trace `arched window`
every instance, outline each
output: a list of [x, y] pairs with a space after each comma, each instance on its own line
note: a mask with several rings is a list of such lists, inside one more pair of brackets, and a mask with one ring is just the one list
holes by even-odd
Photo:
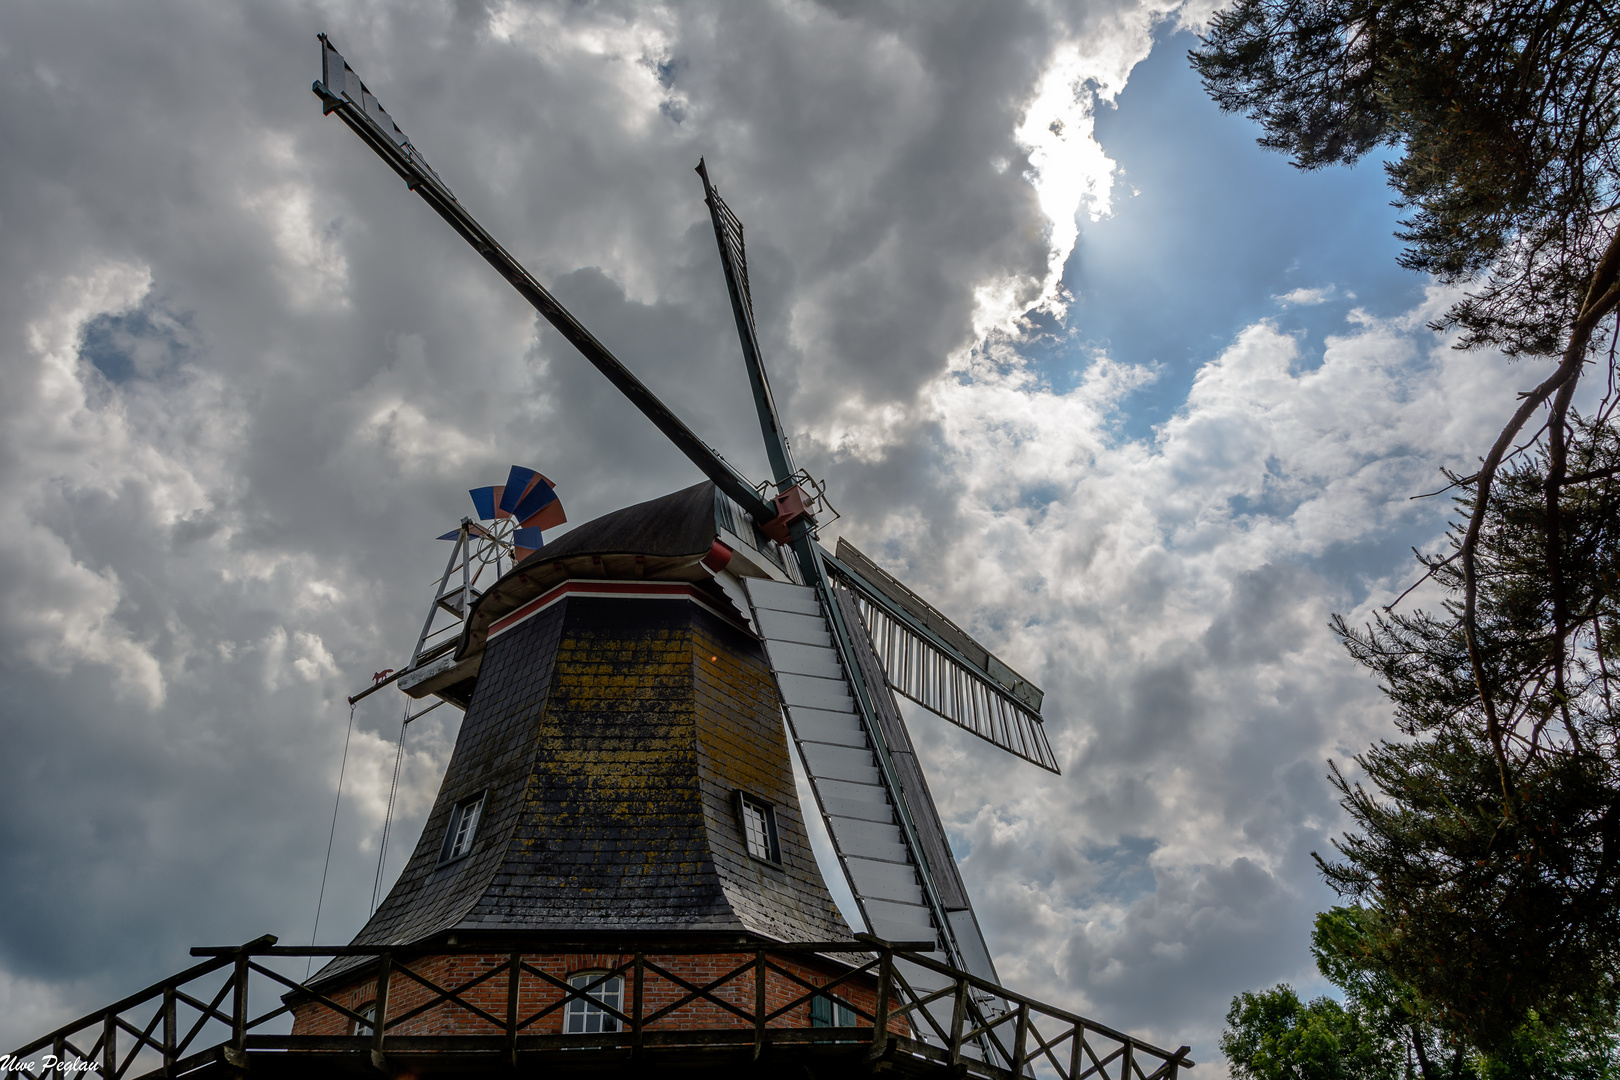
[[354, 1010], [364, 1019], [353, 1023], [353, 1035], [368, 1035], [372, 1033], [376, 1009], [375, 1001], [371, 1001], [360, 1006]]
[[620, 1020], [604, 1010], [603, 1006], [623, 1013], [623, 978], [598, 971], [576, 973], [567, 979], [571, 988], [585, 991], [585, 997], [570, 998], [565, 1013], [564, 1033], [609, 1033], [621, 1030]]

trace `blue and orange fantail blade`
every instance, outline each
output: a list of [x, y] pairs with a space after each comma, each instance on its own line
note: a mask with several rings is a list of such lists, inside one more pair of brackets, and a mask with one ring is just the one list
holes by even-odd
[[512, 510], [512, 515], [524, 526], [541, 523], [532, 520], [548, 508], [559, 504], [555, 493], [551, 486], [544, 478], [537, 475], [533, 484]]
[[556, 528], [567, 521], [561, 502], [555, 498], [519, 523], [522, 527]]
[[511, 468], [497, 507], [509, 515], [517, 517], [517, 508], [522, 499], [528, 494], [530, 489], [541, 477], [537, 472], [514, 464]]
[[497, 505], [502, 495], [503, 489], [498, 486], [489, 486], [469, 491], [480, 519], [486, 521], [495, 520]]
[[520, 550], [533, 551], [543, 546], [544, 540], [541, 528], [534, 527], [516, 529], [511, 538], [515, 548]]
[[[505, 484], [469, 490], [479, 517], [485, 521], [513, 519], [520, 525], [513, 535], [515, 557], [518, 561], [543, 545], [542, 530], [554, 528], [566, 522], [566, 516], [550, 479], [534, 470], [513, 464]], [[490, 535], [475, 528], [479, 535]], [[444, 538], [453, 538], [455, 533]]]

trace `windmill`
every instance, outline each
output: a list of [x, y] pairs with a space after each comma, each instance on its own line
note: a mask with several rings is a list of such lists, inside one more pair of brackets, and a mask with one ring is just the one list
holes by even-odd
[[[855, 904], [872, 934], [891, 941], [932, 941], [939, 957], [984, 979], [999, 980], [894, 695], [898, 693], [999, 748], [1053, 773], [1059, 771], [1041, 721], [1042, 692], [926, 601], [842, 538], [831, 552], [817, 541], [818, 512], [825, 513], [822, 489], [794, 460], [762, 360], [749, 280], [743, 226], [715, 189], [704, 162], [697, 167], [715, 233], [771, 475], [757, 487], [686, 425], [562, 305], [467, 211], [325, 35], [321, 35], [324, 77], [313, 85], [327, 115], [335, 113], [676, 445], [713, 485], [718, 519], [732, 518], [724, 554], [703, 564], [763, 644], [790, 733]], [[515, 588], [492, 590], [466, 609], [460, 647], [424, 664], [415, 659], [397, 678], [413, 697], [463, 686], [476, 677], [479, 647], [491, 629], [527, 599]], [[728, 565], [738, 550], [753, 557]]]

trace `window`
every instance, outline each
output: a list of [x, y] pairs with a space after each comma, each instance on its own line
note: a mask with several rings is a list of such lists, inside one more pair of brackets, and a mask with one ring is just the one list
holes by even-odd
[[623, 979], [619, 976], [609, 976], [602, 972], [585, 972], [569, 976], [568, 985], [572, 988], [585, 991], [586, 997], [571, 998], [566, 1007], [564, 1033], [610, 1033], [620, 1031], [620, 1020], [604, 1010], [602, 1006], [623, 1013]]
[[818, 994], [811, 1001], [811, 1027], [854, 1027], [859, 1025], [859, 1018], [853, 1010], [827, 996]]
[[372, 1023], [375, 1017], [376, 1005], [374, 1001], [360, 1006], [355, 1011], [364, 1019], [354, 1024], [354, 1035], [370, 1035], [372, 1031]]
[[774, 809], [771, 805], [745, 793], [737, 792], [738, 807], [743, 829], [746, 849], [750, 856], [771, 863], [780, 863], [780, 856]]
[[456, 860], [467, 854], [471, 849], [482, 814], [485, 795], [481, 793], [473, 797], [462, 801], [456, 805], [452, 812], [441, 850], [440, 859], [441, 864]]

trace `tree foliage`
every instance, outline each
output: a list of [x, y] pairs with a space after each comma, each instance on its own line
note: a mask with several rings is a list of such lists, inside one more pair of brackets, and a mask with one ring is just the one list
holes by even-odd
[[1320, 973], [1344, 993], [1346, 1002], [1386, 1049], [1382, 1057], [1386, 1062], [1406, 1058], [1399, 1075], [1421, 1074], [1426, 1080], [1455, 1080], [1473, 1076], [1473, 1060], [1468, 1045], [1457, 1035], [1435, 1024], [1421, 997], [1393, 977], [1377, 952], [1383, 920], [1376, 910], [1364, 907], [1338, 907], [1318, 915], [1312, 935], [1311, 951]]
[[1318, 915], [1311, 946], [1320, 973], [1343, 992], [1343, 1002], [1324, 996], [1305, 1003], [1286, 983], [1258, 993], [1242, 993], [1233, 999], [1220, 1045], [1234, 1077], [1244, 1080], [1561, 1080], [1609, 1080], [1620, 1067], [1620, 1044], [1604, 1027], [1552, 1025], [1531, 1013], [1497, 1049], [1483, 1053], [1431, 1019], [1420, 997], [1389, 974], [1377, 957], [1382, 914], [1366, 907], [1339, 907]]
[[1410, 212], [1400, 235], [1408, 244], [1402, 264], [1450, 283], [1479, 283], [1479, 291], [1452, 311], [1450, 320], [1465, 329], [1467, 343], [1497, 345], [1512, 354], [1561, 354], [1594, 272], [1611, 242], [1620, 171], [1619, 7], [1605, 0], [1509, 0], [1240, 0], [1214, 18], [1204, 45], [1191, 58], [1220, 107], [1252, 116], [1265, 130], [1260, 144], [1287, 153], [1303, 169], [1349, 163], [1381, 147], [1395, 150], [1386, 167], [1401, 206]]
[[[1565, 555], [1562, 588], [1572, 629], [1561, 635], [1548, 572], [1549, 529], [1543, 496], [1550, 455], [1546, 448], [1518, 459], [1504, 472], [1481, 531], [1479, 636], [1488, 694], [1497, 703], [1516, 794], [1514, 814], [1503, 815], [1496, 749], [1490, 739], [1455, 598], [1439, 613], [1387, 614], [1365, 631], [1337, 624], [1354, 657], [1378, 673], [1406, 740], [1382, 742], [1356, 759], [1367, 780], [1353, 786], [1336, 767], [1333, 775], [1358, 830], [1338, 843], [1343, 860], [1323, 865], [1329, 883], [1382, 912], [1380, 958], [1391, 975], [1440, 1009], [1441, 1019], [1483, 1045], [1502, 1045], [1532, 1010], [1561, 1024], [1620, 1009], [1620, 718], [1615, 711], [1620, 638], [1620, 437], [1612, 426], [1578, 421], [1571, 475], [1585, 479], [1562, 486], [1558, 523]], [[1452, 536], [1452, 556], [1428, 559], [1429, 569], [1454, 598], [1461, 590], [1460, 529]]]
[[1367, 1028], [1358, 1014], [1327, 997], [1319, 997], [1306, 1004], [1286, 983], [1258, 993], [1244, 992], [1234, 999], [1226, 1018], [1227, 1029], [1220, 1043], [1234, 1076], [1247, 1080], [1382, 1080], [1400, 1075], [1387, 1059], [1387, 1049]]
[[1515, 1030], [1512, 1037], [1492, 1055], [1477, 1059], [1475, 1068], [1480, 1080], [1610, 1080], [1620, 1073], [1620, 1056], [1614, 1035], [1591, 1027], [1562, 1028], [1549, 1025], [1532, 1015]]
[[[1513, 404], [1473, 474], [1452, 477], [1462, 513], [1445, 554], [1423, 560], [1447, 597], [1438, 611], [1387, 615], [1363, 631], [1337, 624], [1354, 657], [1380, 674], [1405, 740], [1382, 742], [1357, 758], [1364, 785], [1333, 772], [1358, 831], [1340, 843], [1341, 860], [1323, 866], [1331, 883], [1380, 913], [1370, 957], [1435, 1020], [1480, 1046], [1506, 1051], [1537, 1015], [1556, 1028], [1614, 1014], [1620, 995], [1620, 755], [1614, 712], [1616, 541], [1620, 453], [1610, 415], [1616, 399], [1613, 316], [1620, 307], [1620, 9], [1612, 0], [1239, 0], [1219, 15], [1192, 60], [1218, 104], [1259, 121], [1265, 144], [1309, 170], [1380, 153], [1402, 210], [1403, 265], [1466, 289], [1436, 329], [1456, 331], [1460, 346], [1556, 360], [1553, 369]], [[1608, 392], [1590, 419], [1578, 416], [1572, 404], [1584, 374], [1607, 365]]]

